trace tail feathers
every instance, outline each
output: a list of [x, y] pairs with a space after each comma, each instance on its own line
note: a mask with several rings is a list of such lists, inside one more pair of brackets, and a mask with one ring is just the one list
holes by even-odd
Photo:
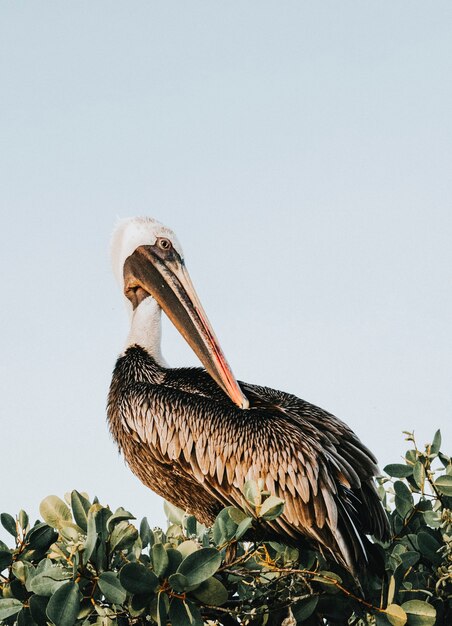
[[378, 546], [372, 543], [366, 535], [367, 528], [363, 528], [359, 518], [357, 508], [354, 506], [355, 502], [359, 503], [361, 509], [363, 505], [352, 491], [343, 489], [348, 492], [338, 496], [336, 500], [338, 508], [338, 543], [348, 568], [355, 576], [367, 572], [372, 572], [380, 576], [383, 576], [385, 569], [384, 559]]

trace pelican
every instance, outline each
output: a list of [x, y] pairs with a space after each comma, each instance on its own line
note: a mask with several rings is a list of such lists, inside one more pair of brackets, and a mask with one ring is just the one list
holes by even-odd
[[[389, 534], [388, 519], [375, 489], [374, 478], [378, 473], [375, 457], [344, 422], [322, 409], [285, 392], [237, 381], [232, 372], [198, 297], [186, 268], [181, 246], [173, 232], [151, 217], [138, 217], [122, 221], [115, 230], [112, 241], [112, 263], [130, 313], [130, 329], [125, 348], [116, 363], [109, 393], [107, 410], [110, 430], [131, 469], [145, 485], [170, 502], [192, 514], [202, 523], [210, 526], [221, 509], [230, 505], [243, 507], [243, 488], [246, 480], [260, 480], [268, 492], [285, 500], [283, 515], [268, 523], [269, 533], [297, 542], [308, 541], [353, 573], [365, 570], [369, 558], [367, 534], [385, 541]], [[162, 309], [198, 356], [204, 368], [169, 368], [161, 354], [161, 313]]]

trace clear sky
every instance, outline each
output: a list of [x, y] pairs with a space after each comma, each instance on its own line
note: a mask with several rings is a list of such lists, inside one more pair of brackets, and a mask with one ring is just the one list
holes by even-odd
[[[184, 247], [187, 266], [234, 371], [240, 379], [290, 391], [339, 415], [376, 452], [381, 466], [398, 460], [405, 448], [401, 430], [415, 430], [422, 445], [440, 427], [449, 453], [452, 435], [452, 2], [268, 1], [113, 1], [41, 2], [2, 0], [0, 7], [0, 249], [2, 273], [0, 341], [1, 510], [15, 514], [22, 506], [35, 515], [42, 497], [76, 489], [164, 524], [162, 502], [135, 478], [119, 456], [106, 427], [105, 406], [112, 367], [127, 335], [127, 315], [109, 264], [109, 238], [117, 216], [150, 214], [174, 229]], [[196, 364], [196, 358], [167, 322], [164, 329], [164, 356], [173, 365]]]

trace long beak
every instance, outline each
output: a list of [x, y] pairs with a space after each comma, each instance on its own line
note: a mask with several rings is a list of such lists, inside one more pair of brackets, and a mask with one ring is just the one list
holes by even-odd
[[155, 250], [155, 246], [140, 246], [125, 260], [124, 269], [125, 292], [141, 289], [150, 294], [159, 304], [196, 354], [210, 375], [238, 407], [245, 409], [249, 407], [248, 400], [241, 390], [226, 359], [196, 292], [189, 275], [180, 256], [174, 252], [165, 258]]

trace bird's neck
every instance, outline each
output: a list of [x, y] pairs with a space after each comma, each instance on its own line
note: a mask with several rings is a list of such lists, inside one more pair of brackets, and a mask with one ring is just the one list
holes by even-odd
[[140, 303], [132, 313], [131, 318], [131, 325], [126, 344], [125, 351], [129, 347], [135, 345], [139, 345], [147, 351], [159, 365], [166, 367], [167, 365], [161, 353], [161, 308], [153, 297], [147, 297]]

